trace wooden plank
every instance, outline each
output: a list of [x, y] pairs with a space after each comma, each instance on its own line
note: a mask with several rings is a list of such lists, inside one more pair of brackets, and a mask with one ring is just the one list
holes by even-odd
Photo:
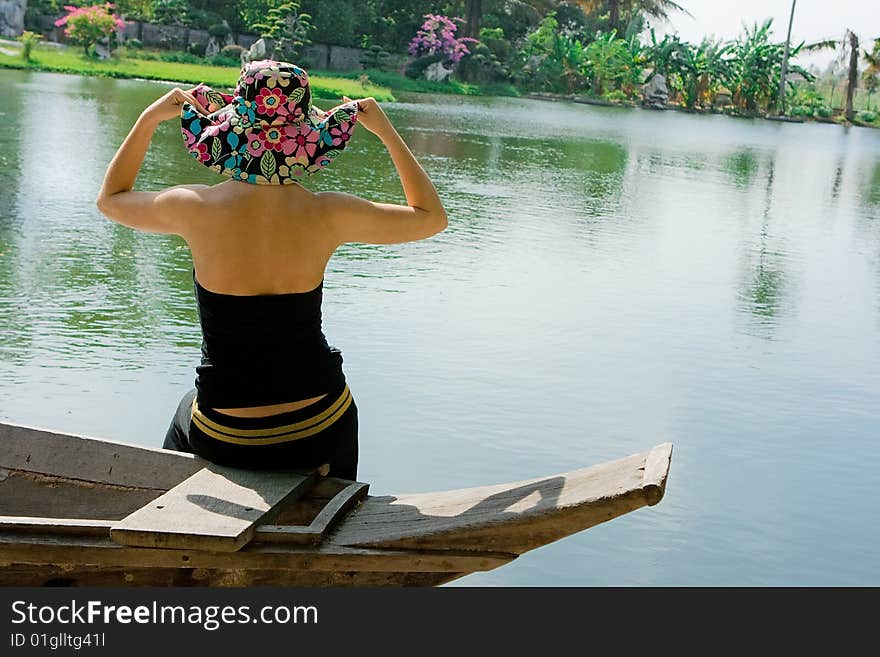
[[[663, 491], [652, 482], [645, 491], [645, 465], [650, 452], [645, 452], [588, 468], [527, 481], [451, 491], [393, 496], [371, 497], [349, 515], [345, 522], [333, 533], [333, 540], [340, 544], [364, 547], [409, 549], [448, 549], [481, 550], [520, 554], [658, 501]], [[662, 456], [669, 448], [658, 448], [657, 455], [660, 466], [651, 465], [650, 476], [656, 478], [662, 469]]]
[[345, 487], [329, 500], [323, 508], [309, 525], [263, 525], [257, 528], [254, 541], [310, 544], [318, 543], [332, 524], [339, 521], [344, 514], [366, 497], [369, 488], [368, 484], [355, 482]]
[[0, 468], [25, 471], [55, 476], [123, 486], [168, 490], [205, 466], [208, 462], [191, 454], [134, 445], [72, 434], [60, 433], [38, 428], [4, 423], [0, 423]]
[[0, 516], [14, 516], [37, 517], [49, 513], [56, 517], [113, 520], [120, 520], [162, 494], [162, 490], [151, 488], [140, 488], [117, 486], [16, 470], [8, 470], [9, 475], [0, 482]]
[[238, 550], [253, 537], [256, 524], [267, 521], [281, 506], [306, 491], [313, 482], [315, 476], [289, 471], [259, 471], [235, 469], [212, 464], [196, 473], [167, 492], [122, 520], [111, 529], [111, 538], [122, 545], [159, 548], [179, 548], [229, 552]]
[[370, 587], [435, 586], [468, 574], [467, 572], [453, 573], [442, 571], [424, 572], [354, 571], [350, 570], [330, 571], [310, 571], [275, 569], [246, 570], [158, 568], [128, 567], [124, 569], [87, 566], [14, 564], [0, 569], [0, 586], [38, 587], [47, 586], [138, 587], [242, 587]]
[[197, 568], [227, 569], [232, 571], [259, 570], [312, 571], [423, 572], [472, 572], [492, 569], [510, 562], [516, 555], [502, 553], [452, 550], [388, 550], [368, 548], [353, 548], [328, 542], [318, 546], [259, 545], [251, 544], [236, 552], [212, 552], [199, 550], [161, 549], [122, 546], [108, 540], [88, 537], [56, 536], [23, 533], [18, 535], [0, 535], [0, 572], [8, 565], [15, 564], [116, 567]]
[[76, 518], [63, 518], [12, 516], [0, 516], [0, 535], [19, 532], [55, 534], [67, 534], [93, 536], [109, 536], [111, 528], [116, 522], [109, 520], [103, 520]]
[[647, 455], [644, 468], [643, 489], [648, 500], [648, 505], [653, 505], [659, 502], [664, 495], [667, 477], [670, 465], [673, 445], [669, 443], [664, 443], [652, 449]]

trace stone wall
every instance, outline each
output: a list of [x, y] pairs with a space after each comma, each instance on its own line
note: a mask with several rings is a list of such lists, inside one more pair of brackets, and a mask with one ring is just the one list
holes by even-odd
[[[128, 39], [135, 38], [139, 39], [145, 46], [163, 48], [174, 50], [185, 50], [191, 43], [207, 44], [210, 35], [206, 30], [194, 29], [182, 26], [162, 25], [130, 20], [122, 31], [121, 37], [123, 41]], [[40, 15], [31, 18], [31, 29], [42, 32], [48, 41], [64, 41], [63, 28], [56, 27], [54, 23], [58, 16]], [[231, 34], [231, 42], [249, 48], [257, 40], [258, 36], [250, 34]], [[0, 0], [1, 7], [4, 0]]]

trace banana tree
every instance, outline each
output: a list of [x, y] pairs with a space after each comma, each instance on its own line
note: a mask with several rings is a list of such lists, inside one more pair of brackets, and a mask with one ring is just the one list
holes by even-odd
[[729, 82], [732, 76], [732, 64], [729, 57], [733, 49], [733, 44], [724, 44], [719, 41], [705, 39], [698, 45], [683, 43], [670, 63], [681, 82], [681, 89], [686, 108], [693, 109], [697, 104], [704, 105], [710, 103], [718, 87]]
[[619, 39], [615, 30], [607, 33], [597, 33], [595, 39], [587, 45], [584, 52], [586, 57], [584, 71], [590, 77], [592, 93], [601, 97], [605, 92], [606, 84], [615, 79], [620, 79], [622, 74], [627, 71], [627, 65], [628, 53], [626, 43], [623, 39]]
[[[734, 94], [734, 103], [747, 112], [754, 113], [767, 106], [777, 92], [781, 77], [782, 61], [784, 57], [785, 43], [771, 43], [772, 19], [768, 19], [763, 24], [745, 28], [743, 33], [732, 44], [730, 62], [730, 84]], [[806, 79], [812, 80], [814, 76], [801, 66], [793, 64], [788, 67], [791, 72], [797, 73]], [[803, 43], [790, 48], [789, 57], [795, 57], [803, 47]]]

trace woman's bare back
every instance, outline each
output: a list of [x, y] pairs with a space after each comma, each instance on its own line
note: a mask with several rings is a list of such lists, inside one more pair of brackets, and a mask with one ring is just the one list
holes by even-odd
[[198, 207], [193, 209], [193, 225], [182, 235], [190, 247], [197, 279], [204, 288], [219, 293], [237, 295], [279, 294], [311, 291], [321, 283], [326, 265], [338, 244], [328, 206], [319, 196], [298, 184], [281, 186], [256, 186], [233, 181], [197, 189]]

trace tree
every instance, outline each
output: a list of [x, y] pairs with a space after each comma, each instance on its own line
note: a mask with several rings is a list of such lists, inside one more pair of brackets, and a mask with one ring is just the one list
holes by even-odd
[[868, 105], [870, 109], [871, 96], [880, 89], [880, 38], [874, 40], [873, 50], [871, 52], [865, 51], [863, 57], [864, 61], [866, 62], [867, 66], [862, 76], [862, 83], [868, 95]]
[[125, 22], [117, 16], [112, 14], [113, 4], [107, 4], [84, 7], [65, 6], [68, 14], [54, 22], [56, 26], [65, 26], [65, 35], [74, 43], [82, 46], [86, 55], [90, 55], [93, 47], [102, 39], [109, 36], [125, 26]]
[[680, 77], [682, 94], [687, 108], [693, 108], [698, 104], [704, 105], [708, 103], [719, 85], [727, 83], [731, 77], [731, 64], [727, 56], [732, 52], [732, 44], [722, 44], [721, 42], [705, 39], [698, 45], [683, 43], [673, 61], [673, 70]]
[[[743, 32], [732, 44], [730, 63], [730, 83], [734, 96], [734, 102], [742, 109], [748, 112], [755, 112], [768, 105], [777, 92], [780, 81], [782, 64], [785, 48], [784, 44], [771, 42], [772, 19], [768, 19], [762, 25], [754, 24], [751, 28], [745, 27]], [[799, 74], [807, 80], [812, 80], [814, 76], [801, 66], [791, 65], [790, 70]], [[795, 57], [803, 47], [803, 43], [790, 48], [790, 56]]]
[[[853, 122], [854, 116], [853, 98], [859, 81], [858, 71], [859, 49], [859, 38], [851, 29], [847, 29], [842, 39], [832, 39], [819, 42], [807, 46], [807, 50], [818, 50], [830, 48], [840, 48], [836, 61], [830, 65], [832, 86], [831, 91], [831, 101], [833, 106], [834, 93], [838, 82], [842, 80], [842, 75], [837, 72], [838, 67], [846, 67], [846, 76], [847, 84], [845, 93], [844, 112], [847, 121]], [[848, 64], [844, 63], [848, 60]]]
[[671, 0], [572, 0], [588, 14], [608, 16], [608, 28], [621, 34], [625, 33], [627, 25], [634, 19], [641, 15], [661, 20], [668, 20], [671, 13], [677, 12], [692, 16], [684, 7]]
[[309, 33], [312, 27], [310, 14], [300, 12], [300, 4], [298, 0], [291, 0], [279, 6], [268, 11], [264, 21], [252, 24], [251, 29], [260, 33], [267, 43], [267, 50], [273, 59], [278, 55], [289, 60], [295, 59], [298, 55], [301, 48], [309, 43]]
[[848, 30], [849, 43], [850, 49], [849, 67], [845, 109], [845, 116], [847, 121], [852, 122], [854, 118], [853, 98], [855, 90], [858, 84], [858, 69], [859, 47], [859, 40], [857, 35], [852, 30]]

